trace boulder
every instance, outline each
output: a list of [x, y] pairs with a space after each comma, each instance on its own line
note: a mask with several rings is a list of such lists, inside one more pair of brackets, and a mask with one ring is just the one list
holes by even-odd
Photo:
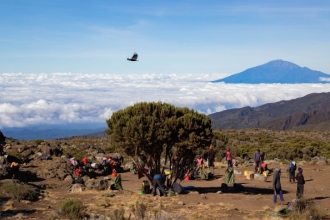
[[25, 150], [21, 153], [24, 158], [26, 158], [35, 153], [30, 149], [26, 149], [28, 150]]
[[73, 179], [71, 175], [67, 175], [64, 179], [63, 181], [66, 183], [71, 184], [73, 183]]
[[85, 190], [86, 189], [84, 185], [82, 184], [73, 184], [71, 190], [71, 192], [81, 192]]
[[86, 180], [85, 185], [86, 185], [86, 189], [90, 190], [94, 189], [95, 190], [107, 190], [109, 187], [109, 183], [107, 179], [88, 179], [90, 180]]
[[23, 146], [21, 146], [17, 148], [18, 153], [21, 153], [27, 149], [29, 148], [25, 145]]

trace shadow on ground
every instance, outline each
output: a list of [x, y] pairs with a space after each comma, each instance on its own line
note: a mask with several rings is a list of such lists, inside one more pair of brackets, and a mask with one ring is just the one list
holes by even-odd
[[28, 216], [28, 215], [36, 212], [36, 210], [35, 209], [29, 210], [24, 209], [20, 210], [12, 210], [0, 211], [0, 217], [14, 217], [19, 214], [22, 214], [24, 216]]
[[[220, 191], [222, 192], [220, 193], [235, 193], [252, 194], [250, 195], [256, 194], [254, 195], [263, 194], [267, 194], [272, 195], [274, 194], [274, 190], [269, 188], [248, 187], [244, 187], [243, 184], [245, 183], [235, 183], [235, 185], [234, 186], [220, 187], [197, 187], [194, 189], [200, 193], [216, 193]], [[284, 190], [283, 189], [283, 194], [287, 194], [289, 192]]]

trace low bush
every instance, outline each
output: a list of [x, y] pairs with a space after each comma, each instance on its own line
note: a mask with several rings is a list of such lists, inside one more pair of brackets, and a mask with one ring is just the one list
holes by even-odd
[[5, 182], [0, 184], [0, 188], [6, 193], [18, 200], [28, 200], [33, 201], [38, 199], [38, 194], [36, 190], [30, 186], [22, 184], [20, 184], [12, 182]]
[[58, 204], [58, 212], [57, 212], [61, 220], [62, 219], [68, 219], [72, 220], [77, 219], [83, 219], [83, 218], [85, 214], [85, 207], [82, 202], [78, 199], [72, 198], [74, 199], [66, 199], [62, 201]]
[[148, 206], [144, 203], [137, 201], [133, 204], [131, 204], [130, 208], [132, 213], [133, 213], [136, 219], [143, 219], [141, 220], [145, 219], [147, 212], [146, 214], [147, 207]]
[[[122, 208], [121, 207], [118, 211], [118, 209], [114, 210], [112, 214], [110, 215], [110, 219], [113, 220], [125, 220], [124, 214], [125, 216], [125, 210]], [[128, 219], [130, 219], [129, 217]]]
[[325, 215], [323, 210], [315, 205], [314, 200], [301, 198], [303, 199], [296, 199], [292, 206], [292, 211], [289, 216], [289, 219], [296, 220], [310, 220], [308, 219], [319, 220], [324, 219], [324, 217]]

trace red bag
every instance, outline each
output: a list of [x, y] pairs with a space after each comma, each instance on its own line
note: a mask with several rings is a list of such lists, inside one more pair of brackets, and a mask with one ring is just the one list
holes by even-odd
[[78, 178], [80, 175], [80, 170], [81, 169], [77, 168], [75, 170], [75, 174]]

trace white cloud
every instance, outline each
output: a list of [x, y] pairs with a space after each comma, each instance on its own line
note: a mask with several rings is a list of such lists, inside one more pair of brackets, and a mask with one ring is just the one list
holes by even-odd
[[42, 124], [83, 123], [97, 122], [102, 123], [116, 111], [142, 101], [163, 101], [177, 106], [188, 107], [203, 113], [210, 114], [228, 109], [249, 106], [253, 107], [282, 100], [288, 100], [304, 96], [310, 93], [330, 92], [329, 84], [261, 84], [255, 85], [243, 84], [212, 83], [208, 81], [219, 79], [228, 76], [228, 74], [144, 74], [130, 74], [126, 75], [114, 74], [79, 74], [67, 73], [37, 74], [5, 73], [0, 75], [0, 87], [1, 91], [0, 104], [0, 128], [11, 127], [19, 127]]
[[320, 77], [320, 81], [329, 82], [330, 82], [330, 77]]

